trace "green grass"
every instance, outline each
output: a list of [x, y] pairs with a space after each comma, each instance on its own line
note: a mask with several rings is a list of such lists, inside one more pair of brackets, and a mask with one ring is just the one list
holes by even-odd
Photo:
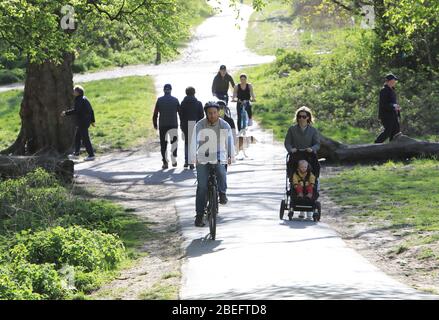
[[390, 257], [394, 254], [411, 257], [421, 262], [425, 260], [434, 261], [439, 261], [439, 196], [437, 189], [439, 182], [439, 160], [414, 160], [409, 163], [399, 163], [389, 162], [383, 165], [367, 166], [358, 166], [343, 172], [334, 177], [328, 178], [322, 178], [322, 190], [337, 204], [343, 207], [342, 213], [349, 223], [367, 223], [373, 228], [382, 228], [390, 230], [405, 240], [387, 253]]
[[0, 150], [2, 150], [9, 146], [14, 141], [18, 134], [20, 129], [21, 121], [19, 115], [19, 107], [23, 96], [23, 92], [19, 90], [12, 90], [4, 93], [0, 93]]
[[[155, 101], [155, 90], [152, 78], [136, 76], [114, 79], [94, 81], [82, 84], [86, 91], [86, 95], [89, 99], [94, 109], [96, 120], [96, 127], [90, 127], [91, 142], [98, 153], [111, 149], [125, 149], [142, 144], [153, 134], [152, 121], [152, 114]], [[0, 93], [0, 149], [4, 149], [14, 141], [20, 129], [19, 107], [23, 95], [22, 91], [15, 90], [10, 92]]]
[[257, 53], [263, 55], [274, 54], [277, 48], [290, 48], [298, 45], [297, 31], [298, 27], [298, 21], [293, 20], [291, 7], [282, 1], [276, 0], [275, 1], [271, 1], [264, 7], [262, 11], [254, 12], [250, 18], [249, 23], [249, 31], [246, 37], [246, 46]]
[[387, 222], [391, 228], [409, 227], [421, 232], [434, 232], [428, 239], [423, 239], [424, 242], [434, 242], [438, 240], [439, 224], [439, 195], [436, 190], [439, 182], [439, 162], [435, 160], [415, 160], [409, 164], [389, 162], [383, 165], [375, 166], [359, 166], [341, 173], [335, 177], [321, 179], [325, 190], [337, 204], [344, 206], [352, 206], [356, 209], [349, 209], [349, 214], [353, 216], [361, 216]]
[[86, 91], [86, 95], [91, 102], [95, 112], [96, 120], [96, 127], [91, 129], [91, 136], [92, 142], [98, 151], [108, 149], [115, 149], [119, 148], [124, 149], [139, 145], [147, 140], [145, 139], [153, 134], [152, 121], [152, 114], [155, 101], [155, 89], [152, 79], [148, 77], [126, 77], [124, 78], [95, 81], [82, 84]]

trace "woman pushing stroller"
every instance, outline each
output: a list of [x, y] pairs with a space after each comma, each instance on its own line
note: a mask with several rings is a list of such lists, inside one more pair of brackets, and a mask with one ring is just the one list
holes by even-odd
[[[304, 218], [304, 211], [308, 212], [308, 218], [316, 218], [313, 214], [320, 205], [316, 200], [318, 196], [318, 179], [320, 171], [320, 166], [318, 161], [317, 152], [320, 148], [320, 136], [318, 130], [312, 126], [313, 120], [313, 116], [311, 110], [307, 107], [303, 106], [297, 110], [295, 114], [296, 124], [289, 128], [284, 143], [286, 149], [288, 153], [287, 162], [287, 175], [291, 188], [287, 186], [287, 194], [290, 200], [285, 199], [281, 206], [281, 218], [283, 215], [283, 209], [289, 209], [289, 217], [291, 220], [295, 210], [300, 211], [299, 218]], [[317, 221], [321, 218], [319, 215]]]

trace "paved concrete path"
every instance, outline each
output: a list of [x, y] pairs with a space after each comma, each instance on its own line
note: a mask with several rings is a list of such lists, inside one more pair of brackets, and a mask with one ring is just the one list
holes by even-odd
[[[76, 166], [77, 173], [91, 176], [105, 180], [118, 181], [124, 186], [141, 182], [148, 184], [171, 184], [176, 187], [175, 202], [181, 225], [186, 253], [186, 258], [182, 269], [183, 275], [180, 295], [182, 299], [427, 299], [435, 297], [420, 293], [387, 276], [352, 249], [325, 223], [324, 208], [322, 222], [317, 224], [306, 221], [279, 221], [278, 214], [280, 202], [283, 197], [285, 179], [284, 162], [284, 148], [278, 143], [274, 143], [269, 135], [255, 126], [251, 132], [260, 141], [248, 150], [250, 158], [231, 166], [228, 175], [228, 188], [229, 204], [221, 206], [217, 231], [217, 241], [205, 240], [209, 228], [197, 228], [193, 227], [195, 197], [195, 172], [183, 169], [183, 150], [179, 148], [179, 167], [160, 171], [161, 162], [159, 153], [145, 154], [138, 153], [102, 156], [93, 163], [83, 163]], [[204, 22], [198, 29], [193, 41], [184, 54], [181, 60], [157, 67], [145, 66], [124, 69], [122, 74], [118, 71], [80, 78], [84, 81], [133, 74], [150, 74], [154, 76], [158, 95], [162, 92], [163, 84], [169, 82], [175, 87], [173, 92], [181, 101], [186, 86], [191, 85], [196, 88], [198, 97], [204, 102], [210, 98], [211, 81], [220, 64], [226, 64], [232, 71], [244, 66], [270, 61], [273, 57], [259, 57], [249, 52], [244, 46], [245, 30], [251, 11], [250, 7], [243, 7], [241, 29], [235, 29], [235, 14], [225, 6], [224, 11]]]

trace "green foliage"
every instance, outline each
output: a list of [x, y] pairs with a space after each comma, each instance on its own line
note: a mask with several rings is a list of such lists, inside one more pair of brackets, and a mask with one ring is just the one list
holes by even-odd
[[4, 233], [29, 229], [37, 230], [41, 230], [47, 227], [75, 225], [73, 224], [83, 225], [91, 229], [96, 229], [109, 233], [119, 232], [121, 228], [121, 222], [116, 218], [121, 217], [123, 212], [122, 208], [113, 204], [107, 202], [96, 200], [79, 200], [67, 189], [55, 180], [53, 176], [41, 169], [35, 171], [22, 178], [14, 180], [7, 180], [0, 183], [0, 233]]
[[26, 261], [22, 260], [7, 264], [0, 264], [0, 299], [11, 300], [29, 300], [52, 299], [62, 299], [67, 297], [68, 293], [63, 287], [63, 283], [57, 271], [49, 264], [43, 264], [39, 265], [27, 263]]
[[[85, 291], [94, 288], [98, 277], [95, 271], [104, 271], [113, 269], [124, 259], [124, 247], [120, 240], [115, 236], [96, 231], [91, 231], [77, 226], [66, 228], [58, 227], [35, 233], [24, 232], [17, 234], [15, 239], [11, 241], [11, 247], [7, 255], [0, 260], [0, 299], [63, 299], [71, 297], [77, 289]], [[64, 266], [73, 266], [73, 279], [65, 278], [62, 272]], [[68, 287], [69, 280], [74, 280], [75, 287]]]
[[58, 270], [65, 264], [77, 267], [82, 267], [83, 271], [90, 272], [98, 270], [110, 270], [115, 268], [124, 258], [124, 247], [121, 241], [115, 236], [110, 234], [106, 234], [98, 230], [90, 230], [77, 226], [66, 228], [58, 227], [30, 234], [23, 232], [17, 235], [11, 253], [12, 259], [15, 259], [17, 255], [16, 251], [20, 251], [19, 256], [34, 264], [54, 264]]
[[312, 65], [309, 58], [304, 54], [300, 52], [294, 51], [288, 51], [284, 49], [278, 49], [276, 53], [276, 61], [274, 65], [276, 71], [280, 73], [288, 72], [293, 71], [299, 71], [303, 69], [309, 69]]
[[63, 29], [60, 24], [64, 21], [66, 12], [62, 12], [63, 3], [54, 0], [50, 1], [36, 0], [38, 1], [1, 1], [0, 9], [3, 13], [0, 18], [1, 39], [6, 41], [10, 45], [2, 48], [5, 55], [11, 58], [16, 57], [18, 48], [22, 55], [29, 57], [30, 62], [40, 63], [45, 60], [61, 61], [64, 52], [73, 52], [79, 47], [93, 46], [100, 37], [105, 37], [106, 32], [115, 30], [116, 22], [122, 22], [130, 28], [130, 33], [119, 33], [118, 36], [123, 37], [136, 34], [145, 45], [154, 45], [159, 44], [165, 51], [174, 49], [179, 38], [187, 32], [187, 27], [182, 21], [177, 9], [179, 4], [177, 0], [149, 3], [141, 1], [129, 1], [117, 0], [105, 3], [87, 2], [76, 0], [69, 3], [74, 8], [75, 30]]
[[24, 69], [20, 69], [16, 68], [10, 70], [0, 69], [0, 85], [2, 85], [12, 83], [19, 82], [24, 80], [25, 74]]
[[129, 259], [137, 258], [132, 251], [141, 244], [151, 235], [145, 222], [123, 212], [122, 208], [104, 200], [90, 200], [75, 196], [67, 186], [62, 185], [50, 174], [40, 168], [20, 179], [0, 182], [0, 299], [76, 299], [93, 290], [115, 275], [115, 271]]
[[[12, 31], [0, 34], [0, 52], [4, 53], [0, 59], [0, 66], [4, 66], [7, 70], [0, 70], [0, 84], [19, 82], [24, 79], [24, 70], [26, 66], [26, 53], [30, 53], [31, 60], [39, 61], [43, 58], [59, 59], [62, 52], [67, 51], [76, 52], [76, 58], [72, 67], [73, 72], [77, 73], [133, 64], [154, 62], [157, 48], [160, 48], [163, 60], [174, 58], [177, 54], [177, 48], [190, 37], [189, 29], [194, 27], [212, 14], [212, 8], [203, 0], [173, 0], [162, 4], [147, 5], [140, 6], [140, 11], [132, 15], [128, 14], [128, 6], [138, 7], [141, 1], [130, 1], [126, 3], [125, 18], [121, 17], [110, 22], [108, 15], [98, 10], [110, 10], [119, 9], [123, 5], [116, 2], [98, 8], [90, 4], [84, 4], [82, 0], [70, 3], [75, 10], [76, 28], [75, 32], [63, 32], [60, 26], [61, 16], [60, 12], [62, 4], [55, 1], [50, 1], [44, 5], [47, 10], [41, 10], [42, 2], [31, 3], [26, 0], [19, 4], [13, 3], [0, 3], [0, 8], [7, 12], [11, 12], [10, 18], [0, 17], [0, 26], [5, 26]], [[31, 27], [33, 32], [24, 38], [16, 39], [12, 30], [21, 28], [14, 19], [18, 16], [26, 17], [35, 15], [44, 22], [45, 30], [34, 30], [34, 26], [24, 24], [20, 34]], [[41, 52], [35, 49], [40, 47], [39, 45], [32, 48], [30, 44], [40, 40], [51, 44], [49, 48]], [[50, 33], [41, 36], [39, 32], [45, 32], [50, 28]], [[142, 12], [146, 20], [139, 21]], [[144, 30], [148, 30], [148, 36], [142, 36]], [[21, 51], [16, 50], [18, 46], [23, 47]], [[15, 10], [24, 10], [20, 14]]]
[[[439, 77], [433, 70], [415, 70], [405, 67], [389, 69], [383, 61], [376, 60], [379, 55], [380, 38], [372, 31], [358, 28], [329, 29], [323, 32], [312, 30], [305, 31], [301, 33], [296, 44], [290, 49], [278, 49], [275, 62], [268, 66], [250, 68], [245, 71], [251, 77], [258, 100], [255, 106], [255, 115], [266, 128], [273, 129], [276, 137], [282, 140], [288, 127], [292, 124], [295, 110], [304, 104], [312, 109], [316, 117], [315, 125], [324, 135], [346, 143], [371, 143], [382, 127], [378, 119], [378, 95], [383, 83], [383, 75], [389, 72], [395, 72], [401, 79], [396, 88], [402, 111], [402, 131], [408, 135], [430, 140], [436, 140], [439, 129], [439, 114], [434, 111], [439, 102]], [[256, 34], [258, 29], [257, 25], [248, 33], [261, 38], [268, 37], [274, 34]], [[264, 48], [253, 46], [259, 50]]]

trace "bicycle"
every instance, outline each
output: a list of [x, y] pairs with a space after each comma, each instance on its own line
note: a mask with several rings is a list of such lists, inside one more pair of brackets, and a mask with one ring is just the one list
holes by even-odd
[[210, 236], [212, 240], [215, 240], [216, 234], [216, 223], [218, 212], [218, 195], [219, 197], [218, 189], [216, 171], [216, 163], [215, 165], [208, 163], [209, 173], [208, 181], [207, 202], [206, 212], [207, 218], [209, 224]]

